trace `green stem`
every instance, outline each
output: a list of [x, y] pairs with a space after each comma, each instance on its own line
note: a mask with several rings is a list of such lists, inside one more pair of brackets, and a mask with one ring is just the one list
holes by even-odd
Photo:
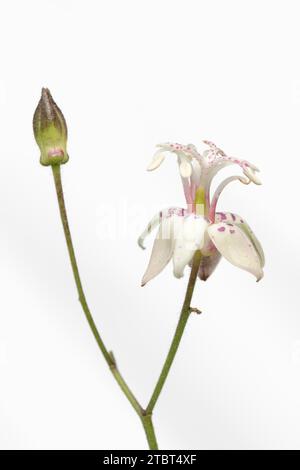
[[56, 190], [60, 213], [62, 223], [69, 255], [71, 264], [80, 302], [86, 318], [96, 341], [102, 353], [105, 360], [118, 384], [132, 406], [140, 418], [144, 427], [150, 449], [157, 449], [157, 444], [153, 427], [151, 413], [146, 413], [137, 400], [118, 370], [115, 359], [112, 353], [107, 350], [99, 333], [88, 306], [82, 285], [80, 277], [69, 226], [65, 204], [61, 179], [60, 165], [53, 165], [52, 167]]
[[146, 435], [149, 446], [149, 449], [153, 450], [157, 450], [158, 446], [156, 438], [152, 420], [152, 415], [150, 414], [146, 414], [141, 417], [142, 422]]
[[185, 297], [182, 308], [181, 313], [173, 339], [166, 359], [152, 395], [146, 410], [146, 414], [151, 414], [156, 404], [168, 375], [176, 354], [188, 319], [191, 312], [191, 305], [190, 305], [196, 281], [201, 259], [201, 255], [200, 251], [197, 251], [194, 256], [193, 263], [187, 288]]

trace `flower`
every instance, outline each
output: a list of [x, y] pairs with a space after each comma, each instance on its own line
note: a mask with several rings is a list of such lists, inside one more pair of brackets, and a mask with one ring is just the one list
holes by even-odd
[[[202, 255], [198, 276], [204, 281], [213, 273], [222, 256], [234, 265], [253, 274], [258, 282], [263, 276], [263, 267], [265, 262], [263, 250], [260, 243], [249, 226], [242, 217], [234, 213], [216, 212], [217, 202], [224, 188], [230, 183], [237, 180], [244, 184], [254, 183], [261, 184], [257, 174], [259, 169], [247, 161], [228, 156], [223, 151], [210, 141], [203, 141], [209, 148], [200, 154], [194, 145], [185, 145], [169, 143], [159, 145], [159, 150], [154, 156], [148, 168], [149, 172], [159, 167], [165, 158], [167, 152], [174, 154], [177, 158], [187, 205], [187, 209], [175, 207], [164, 210], [155, 215], [139, 238], [138, 243], [144, 249], [144, 239], [151, 233], [153, 229], [159, 226], [148, 266], [142, 280], [142, 286], [159, 274], [169, 262], [173, 258], [173, 271], [176, 278], [182, 277], [186, 266], [191, 264], [195, 251], [200, 250]], [[242, 168], [244, 176], [236, 175], [226, 178], [217, 188], [212, 198], [210, 192], [212, 179], [219, 171], [226, 166], [235, 164]]]
[[67, 127], [65, 119], [61, 111], [54, 101], [50, 92], [47, 88], [43, 88], [40, 100], [34, 114], [33, 121], [33, 125], [34, 135], [41, 152], [40, 163], [45, 166], [66, 163], [69, 158], [66, 147], [67, 141]]

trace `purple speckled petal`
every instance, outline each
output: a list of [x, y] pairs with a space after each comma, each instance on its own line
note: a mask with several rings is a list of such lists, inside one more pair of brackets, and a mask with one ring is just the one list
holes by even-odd
[[[262, 265], [260, 256], [250, 237], [244, 232], [244, 230], [237, 225], [235, 225], [234, 232], [225, 222], [221, 222], [210, 225], [208, 228], [207, 232], [218, 251], [230, 262], [234, 265], [251, 273], [259, 280], [263, 277]], [[219, 230], [224, 227], [226, 230]]]
[[226, 221], [229, 226], [233, 227], [237, 226], [250, 238], [258, 253], [261, 260], [261, 264], [263, 268], [265, 264], [265, 258], [263, 249], [261, 244], [252, 230], [244, 218], [243, 218], [237, 214], [232, 213], [216, 212], [215, 222], [224, 222]]

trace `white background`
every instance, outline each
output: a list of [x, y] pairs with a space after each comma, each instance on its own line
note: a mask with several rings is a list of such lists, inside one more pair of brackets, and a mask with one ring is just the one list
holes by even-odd
[[[254, 162], [261, 170], [262, 186], [232, 184], [222, 195], [219, 208], [241, 214], [251, 224], [265, 249], [267, 262], [264, 279], [257, 285], [251, 275], [223, 261], [208, 282], [197, 284], [193, 304], [203, 310], [203, 315], [191, 317], [176, 360], [153, 416], [161, 449], [199, 449], [300, 448], [300, 357], [299, 232], [298, 202], [300, 159], [300, 120], [299, 1], [130, 0], [84, 1], [9, 0], [1, 2], [0, 21], [1, 66], [0, 81], [1, 228], [0, 261], [1, 310], [0, 317], [0, 448], [7, 449], [141, 449], [147, 446], [140, 422], [115, 383], [91, 335], [78, 302], [58, 214], [51, 170], [39, 165], [39, 153], [32, 134], [32, 116], [43, 86], [48, 86], [68, 121], [70, 162], [62, 168], [67, 206], [82, 277], [93, 314], [109, 349], [113, 349], [122, 372], [144, 406], [150, 396], [168, 348], [177, 321], [187, 282], [173, 278], [170, 266], [144, 289], [139, 284], [151, 251], [142, 252], [135, 243], [142, 225], [160, 208], [184, 203], [175, 161], [169, 158], [155, 174], [144, 171], [159, 141], [191, 142], [200, 147], [202, 139], [211, 139], [229, 153]], [[129, 226], [124, 228], [124, 210], [128, 210]], [[112, 227], [110, 236], [103, 236], [105, 225]]]

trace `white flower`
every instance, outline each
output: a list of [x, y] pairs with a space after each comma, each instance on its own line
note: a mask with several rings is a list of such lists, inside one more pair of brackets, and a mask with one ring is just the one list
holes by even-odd
[[[237, 180], [245, 184], [252, 182], [260, 184], [257, 174], [259, 170], [251, 163], [228, 156], [211, 142], [205, 141], [209, 148], [201, 155], [193, 145], [167, 144], [160, 145], [160, 151], [156, 154], [147, 170], [152, 170], [160, 166], [165, 157], [165, 150], [177, 155], [180, 172], [188, 208], [170, 208], [159, 213], [152, 219], [139, 239], [141, 248], [147, 235], [159, 224], [159, 229], [154, 243], [148, 267], [143, 277], [142, 286], [162, 271], [169, 261], [173, 258], [173, 270], [175, 277], [183, 277], [184, 268], [192, 262], [195, 251], [200, 250], [202, 255], [198, 276], [205, 281], [214, 270], [222, 256], [234, 265], [251, 273], [259, 280], [263, 277], [264, 256], [262, 247], [247, 223], [238, 215], [231, 213], [216, 212], [216, 208], [219, 197], [224, 188], [231, 182]], [[241, 167], [245, 176], [234, 176], [227, 178], [219, 185], [211, 200], [210, 195], [210, 188], [212, 179], [219, 170], [225, 166], [235, 164]]]

